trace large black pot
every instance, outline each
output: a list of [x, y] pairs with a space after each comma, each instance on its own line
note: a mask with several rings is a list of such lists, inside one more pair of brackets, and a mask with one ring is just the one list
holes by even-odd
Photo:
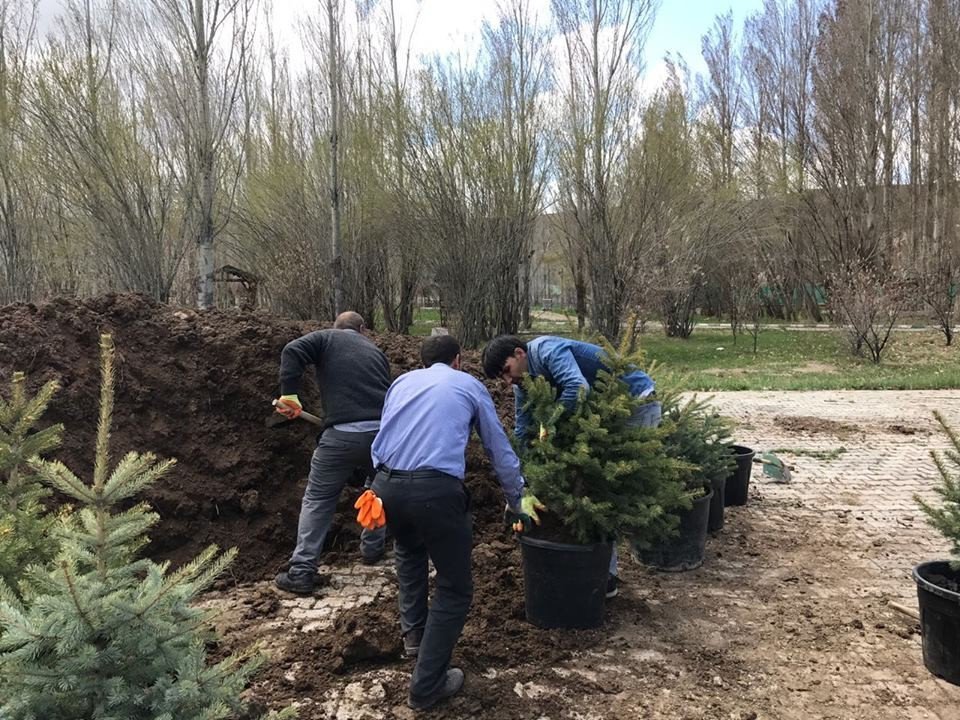
[[710, 507], [713, 494], [712, 488], [707, 494], [693, 501], [691, 508], [680, 514], [679, 534], [649, 548], [643, 549], [633, 546], [634, 552], [640, 561], [647, 565], [663, 571], [682, 571], [694, 569], [701, 566], [704, 558]]
[[603, 622], [606, 590], [612, 546], [609, 542], [586, 545], [560, 543], [520, 536], [524, 575], [526, 616], [529, 622], [541, 628], [558, 628], [579, 629], [599, 627]]
[[713, 493], [709, 508], [708, 529], [709, 532], [716, 532], [723, 528], [724, 524], [725, 491], [726, 481], [726, 477], [719, 477], [711, 479], [711, 485]]
[[732, 450], [736, 463], [736, 470], [726, 478], [725, 496], [724, 501], [726, 506], [741, 506], [747, 504], [750, 478], [752, 470], [752, 464], [755, 453], [753, 449], [739, 445], [733, 445]]
[[912, 572], [917, 585], [922, 637], [922, 647], [924, 664], [931, 673], [954, 685], [960, 685], [960, 570], [952, 570], [949, 562], [927, 562], [916, 566]]

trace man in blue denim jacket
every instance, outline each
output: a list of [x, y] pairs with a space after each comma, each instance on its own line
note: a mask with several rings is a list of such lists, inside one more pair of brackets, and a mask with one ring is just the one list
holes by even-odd
[[[522, 441], [529, 437], [531, 430], [531, 417], [525, 409], [526, 395], [522, 387], [523, 376], [543, 377], [558, 390], [558, 399], [570, 412], [575, 408], [581, 386], [590, 392], [600, 369], [606, 369], [602, 362], [604, 350], [597, 345], [556, 336], [541, 336], [527, 343], [513, 335], [502, 335], [491, 340], [484, 349], [482, 357], [483, 370], [488, 378], [500, 378], [513, 387], [515, 399], [515, 435]], [[647, 374], [638, 369], [622, 377], [635, 397], [651, 399], [635, 410], [630, 422], [635, 426], [654, 427], [660, 424], [662, 411], [660, 402], [655, 400], [655, 383]], [[615, 547], [611, 558], [607, 597], [613, 597], [618, 593], [617, 552]]]

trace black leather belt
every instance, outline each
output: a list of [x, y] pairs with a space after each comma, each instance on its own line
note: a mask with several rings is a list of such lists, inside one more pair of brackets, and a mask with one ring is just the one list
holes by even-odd
[[378, 472], [389, 478], [411, 479], [415, 480], [420, 479], [429, 479], [437, 477], [448, 477], [453, 478], [459, 481], [461, 479], [438, 470], [430, 469], [406, 470], [394, 470], [382, 464], [376, 468]]

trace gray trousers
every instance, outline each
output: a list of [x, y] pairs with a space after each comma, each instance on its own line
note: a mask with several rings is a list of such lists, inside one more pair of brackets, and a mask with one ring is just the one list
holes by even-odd
[[[358, 469], [367, 472], [368, 483], [373, 473], [370, 449], [377, 432], [345, 432], [327, 428], [319, 439], [311, 460], [311, 467], [299, 517], [296, 547], [290, 561], [289, 576], [316, 575], [317, 563], [333, 518], [341, 492], [349, 480]], [[370, 558], [377, 557], [384, 552], [385, 527], [374, 531], [363, 530], [361, 534], [361, 555]]]
[[[656, 427], [660, 425], [662, 414], [662, 404], [658, 401], [652, 401], [641, 406], [636, 409], [629, 420], [628, 425], [634, 427]], [[618, 552], [616, 543], [614, 543], [612, 550], [609, 568], [609, 574], [614, 575], [618, 575]]]
[[[394, 537], [401, 628], [404, 633], [423, 628], [423, 634], [410, 686], [410, 695], [417, 699], [425, 698], [443, 686], [453, 650], [460, 636], [471, 604], [473, 592], [471, 562], [472, 538], [469, 495], [460, 479], [436, 471], [427, 470], [408, 473], [378, 472], [372, 488], [383, 501], [388, 526]], [[436, 568], [435, 591], [428, 610], [428, 559]]]

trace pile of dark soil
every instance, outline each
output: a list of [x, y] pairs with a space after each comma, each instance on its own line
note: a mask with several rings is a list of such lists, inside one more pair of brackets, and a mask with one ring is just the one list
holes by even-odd
[[[278, 361], [284, 343], [321, 325], [283, 320], [258, 312], [195, 311], [162, 305], [142, 295], [112, 294], [87, 300], [63, 299], [40, 305], [14, 304], [0, 308], [0, 382], [5, 388], [14, 370], [26, 371], [33, 390], [52, 378], [62, 385], [42, 422], [65, 424], [64, 443], [55, 456], [83, 478], [91, 478], [99, 394], [99, 334], [112, 332], [116, 345], [116, 402], [113, 420], [112, 456], [115, 461], [128, 451], [150, 452], [178, 461], [169, 475], [148, 492], [145, 498], [161, 516], [148, 550], [152, 556], [183, 563], [210, 543], [241, 550], [231, 570], [236, 580], [254, 580], [272, 575], [292, 551], [298, 513], [316, 430], [306, 422], [285, 423], [273, 429], [265, 426], [277, 388]], [[395, 375], [418, 366], [420, 339], [395, 335], [378, 335], [373, 338], [388, 355]], [[358, 538], [347, 498], [329, 539], [334, 549], [351, 549]], [[492, 387], [504, 418], [512, 414], [512, 401], [500, 387]], [[309, 371], [304, 403], [310, 409], [319, 408], [318, 396]], [[496, 482], [482, 470], [472, 472], [473, 479], [496, 490]], [[467, 368], [478, 372], [479, 364], [475, 352], [467, 358]]]

